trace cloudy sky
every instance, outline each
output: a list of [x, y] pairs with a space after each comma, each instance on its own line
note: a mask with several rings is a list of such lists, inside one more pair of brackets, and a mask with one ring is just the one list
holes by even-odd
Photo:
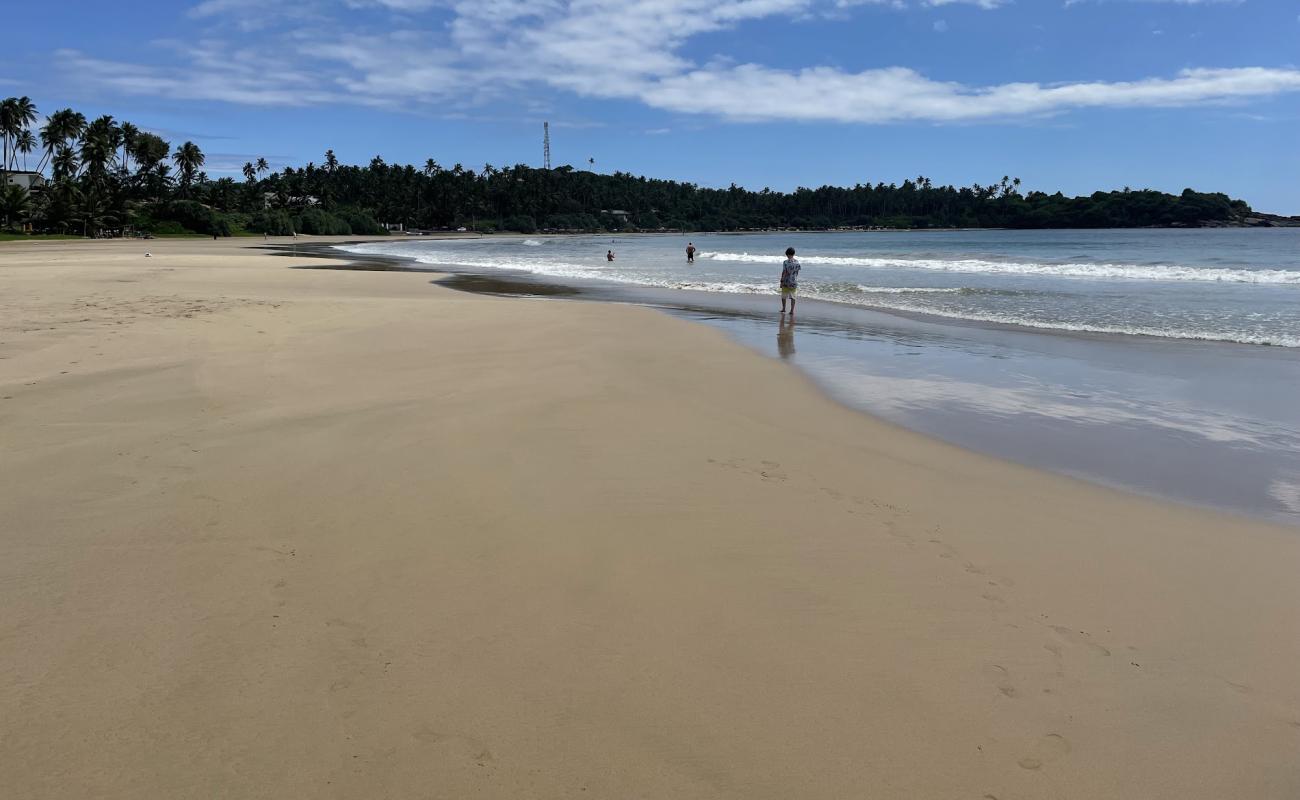
[[391, 162], [540, 163], [542, 120], [551, 121], [554, 160], [699, 182], [790, 189], [800, 185], [893, 181], [923, 173], [938, 182], [969, 184], [1016, 174], [1031, 188], [1079, 193], [1125, 186], [1226, 191], [1266, 210], [1300, 214], [1300, 8], [1298, 0], [434, 0], [238, 0], [97, 2], [73, 1], [6, 8], [7, 45], [0, 55], [0, 93], [30, 95], [43, 112], [71, 104], [89, 116], [107, 112], [176, 141], [190, 137], [205, 149], [211, 174], [235, 173], [244, 161], [261, 155], [275, 166], [319, 161], [326, 147], [353, 163], [381, 155]]

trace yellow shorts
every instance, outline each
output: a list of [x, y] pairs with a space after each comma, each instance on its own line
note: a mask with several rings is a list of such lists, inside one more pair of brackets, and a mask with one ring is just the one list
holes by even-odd
[[797, 292], [797, 287], [781, 287], [780, 292], [783, 297], [794, 297]]

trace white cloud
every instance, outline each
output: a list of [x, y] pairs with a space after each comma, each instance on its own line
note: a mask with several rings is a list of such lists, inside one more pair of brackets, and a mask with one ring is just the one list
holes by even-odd
[[1251, 68], [1210, 70], [1185, 70], [1172, 79], [1044, 85], [1035, 83], [1015, 83], [973, 88], [958, 83], [933, 81], [907, 68], [893, 68], [850, 73], [828, 68], [812, 68], [795, 72], [772, 70], [753, 64], [719, 70], [703, 69], [665, 79], [644, 91], [641, 98], [652, 106], [677, 111], [705, 108], [722, 117], [740, 121], [785, 120], [884, 123], [914, 120], [945, 122], [1003, 119], [1051, 113], [1076, 108], [1179, 106], [1300, 91], [1300, 70]]
[[[757, 63], [735, 64], [719, 53], [699, 52], [692, 46], [699, 36], [766, 18], [798, 18], [837, 0], [345, 0], [306, 0], [294, 5], [295, 21], [251, 44], [211, 39], [174, 48], [189, 63], [179, 71], [111, 61], [63, 50], [60, 59], [83, 79], [120, 92], [254, 104], [355, 104], [400, 107], [422, 106], [457, 110], [505, 99], [529, 112], [537, 111], [542, 88], [587, 97], [637, 101], [661, 110], [745, 122], [780, 120], [859, 123], [996, 121], [1082, 109], [1181, 106], [1249, 99], [1300, 91], [1300, 69], [1282, 68], [1187, 69], [1175, 75], [1116, 82], [966, 84], [936, 80], [901, 65], [856, 71], [825, 67], [778, 69]], [[252, 0], [206, 0], [189, 11], [213, 30], [225, 22], [240, 27], [275, 18], [277, 4]], [[427, 30], [391, 26], [367, 31], [339, 10], [362, 5], [409, 14], [413, 24], [439, 22]], [[1005, 0], [913, 0], [912, 5], [941, 6], [962, 3], [992, 10]], [[838, 0], [840, 6], [855, 2], [902, 6], [904, 0]], [[1148, 0], [1191, 3], [1196, 0]]]

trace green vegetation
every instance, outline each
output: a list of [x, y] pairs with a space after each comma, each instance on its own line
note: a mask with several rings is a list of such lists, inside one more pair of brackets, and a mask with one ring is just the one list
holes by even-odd
[[987, 186], [936, 186], [923, 176], [894, 185], [861, 183], [848, 187], [800, 188], [788, 193], [740, 188], [715, 189], [622, 173], [602, 174], [566, 166], [546, 171], [521, 165], [475, 171], [458, 164], [447, 170], [431, 158], [421, 167], [390, 165], [377, 156], [366, 166], [341, 165], [332, 150], [325, 152], [323, 166], [287, 167], [273, 174], [264, 158], [244, 164], [241, 183], [228, 176], [213, 180], [203, 171], [205, 156], [192, 141], [173, 147], [158, 136], [106, 115], [91, 121], [69, 108], [53, 112], [39, 132], [41, 156], [35, 170], [49, 180], [28, 190], [7, 184], [6, 175], [35, 148], [36, 107], [25, 96], [0, 102], [0, 229], [89, 236], [133, 234], [222, 236], [260, 234], [378, 235], [386, 233], [385, 223], [412, 229], [466, 229], [484, 232], [796, 229], [997, 227], [1014, 228], [1095, 228], [1237, 224], [1253, 213], [1245, 202], [1189, 189], [1176, 196], [1151, 190], [1099, 192], [1083, 197], [1020, 191], [1020, 181], [1007, 176]]
[[287, 195], [277, 181], [258, 177], [269, 171], [264, 158], [246, 166], [244, 184], [227, 177], [212, 180], [203, 170], [207, 158], [196, 144], [187, 141], [174, 148], [160, 137], [106, 115], [90, 121], [72, 109], [55, 110], [40, 129], [41, 156], [34, 171], [39, 177], [22, 176], [23, 186], [12, 183], [9, 176], [36, 146], [32, 127], [38, 117], [34, 104], [26, 97], [0, 101], [0, 228], [6, 240], [36, 236], [92, 237], [137, 235], [176, 236], [288, 235], [293, 233], [382, 235], [387, 232], [366, 208], [337, 203], [331, 196]]

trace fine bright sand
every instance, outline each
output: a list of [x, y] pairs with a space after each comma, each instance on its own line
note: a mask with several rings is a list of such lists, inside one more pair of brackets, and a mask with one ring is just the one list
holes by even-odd
[[786, 366], [751, 353], [716, 332], [637, 307], [465, 295], [430, 284], [429, 274], [304, 270], [246, 240], [0, 244], [0, 796], [8, 798], [1198, 798], [1300, 798], [1300, 537], [1296, 531], [1154, 502], [988, 459], [837, 407]]

